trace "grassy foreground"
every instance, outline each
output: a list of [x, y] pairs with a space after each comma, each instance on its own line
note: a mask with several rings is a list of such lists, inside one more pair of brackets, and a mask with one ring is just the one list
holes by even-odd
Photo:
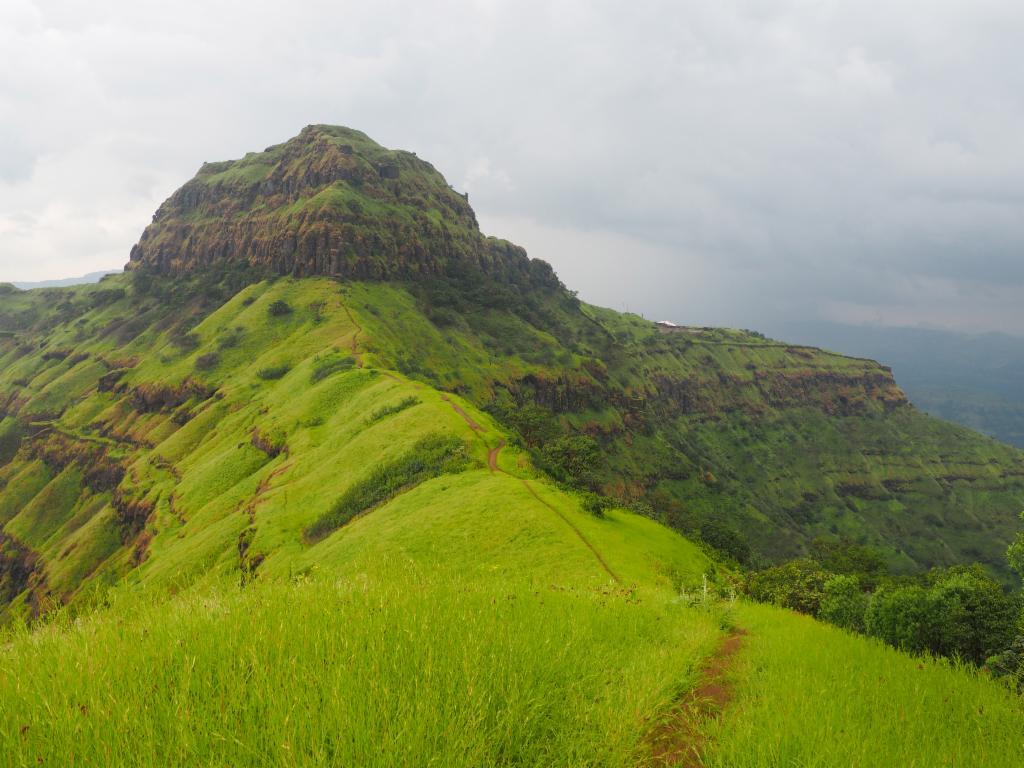
[[180, 596], [167, 605], [122, 590], [112, 606], [80, 621], [58, 620], [40, 631], [14, 634], [0, 648], [0, 749], [5, 765], [369, 766], [374, 765], [634, 765], [642, 757], [646, 718], [665, 709], [675, 694], [692, 682], [699, 659], [713, 648], [720, 633], [715, 613], [635, 596], [630, 590], [537, 590], [513, 584], [474, 585], [394, 570], [395, 576], [257, 584], [245, 590], [226, 587]]
[[801, 615], [763, 606], [743, 605], [736, 618], [749, 632], [734, 672], [736, 698], [720, 722], [709, 725], [709, 750], [704, 762], [707, 766], [736, 768], [778, 766], [809, 768], [871, 768], [1008, 767], [1020, 765], [1024, 754], [1024, 702], [995, 681], [986, 678], [974, 668], [942, 660], [918, 659], [894, 650], [877, 641], [849, 634]]

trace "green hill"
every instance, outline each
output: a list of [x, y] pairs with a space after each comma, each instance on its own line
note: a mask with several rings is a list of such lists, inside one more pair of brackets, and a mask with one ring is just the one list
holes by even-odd
[[[975, 754], [1011, 755], [1024, 715], [1008, 690], [976, 673], [910, 658], [776, 610], [730, 606], [740, 567], [800, 555], [820, 536], [873, 544], [902, 572], [978, 559], [1006, 578], [1005, 553], [1024, 507], [1024, 454], [979, 435], [930, 418], [911, 408], [888, 370], [875, 363], [727, 329], [666, 328], [580, 302], [542, 261], [480, 233], [468, 203], [428, 164], [347, 129], [313, 125], [289, 142], [234, 162], [209, 164], [162, 206], [132, 253], [128, 272], [90, 285], [22, 292], [0, 286], [0, 620], [11, 627], [0, 640], [0, 748], [15, 764], [382, 765], [629, 765], [662, 760], [657, 734], [703, 746], [711, 765], [836, 764], [843, 750], [869, 739], [878, 719], [905, 711], [919, 685], [935, 694], [911, 712], [934, 720], [960, 692], [992, 714], [981, 722], [956, 702], [957, 723], [921, 764], [943, 764]], [[757, 704], [779, 696], [785, 638], [843, 648], [869, 671], [849, 675], [837, 657], [804, 662], [808, 708], [784, 745], [790, 762], [773, 762], [753, 746], [772, 722]], [[679, 718], [680, 705], [734, 622], [751, 632], [745, 663], [759, 665], [734, 686], [745, 720]], [[816, 671], [847, 681], [855, 696], [826, 710], [850, 726], [838, 741], [809, 715], [829, 697], [809, 681]], [[901, 764], [909, 739], [890, 734], [864, 765]], [[891, 696], [872, 710], [863, 704], [877, 667], [892, 668]]]

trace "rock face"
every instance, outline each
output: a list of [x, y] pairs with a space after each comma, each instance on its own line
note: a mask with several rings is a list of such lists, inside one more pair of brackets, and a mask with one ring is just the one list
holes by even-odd
[[466, 197], [452, 190], [440, 173], [411, 153], [385, 149], [357, 130], [331, 126], [308, 126], [295, 138], [239, 160], [204, 164], [196, 176], [163, 203], [131, 252], [129, 269], [144, 267], [163, 274], [177, 274], [224, 261], [243, 262], [281, 274], [334, 276], [355, 279], [403, 279], [443, 272], [452, 265], [477, 267], [496, 277], [518, 282], [538, 273], [551, 273], [529, 260], [524, 250], [508, 242], [483, 236]]

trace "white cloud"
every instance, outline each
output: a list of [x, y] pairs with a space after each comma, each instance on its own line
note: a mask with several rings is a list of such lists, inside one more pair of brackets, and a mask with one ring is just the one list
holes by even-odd
[[[1024, 315], [1014, 297], [1024, 285], [1024, 133], [1024, 72], [1018, 65], [1024, 8], [1008, 0], [865, 2], [649, 0], [351, 2], [327, 0], [180, 0], [174, 3], [152, 0], [6, 0], [0, 7], [0, 279], [39, 279], [120, 265], [155, 207], [206, 160], [236, 157], [290, 137], [308, 122], [336, 122], [360, 128], [384, 144], [414, 150], [468, 190], [482, 220], [509, 227], [493, 233], [526, 241], [586, 295], [682, 319], [752, 325], [790, 315], [835, 314], [835, 307], [861, 307], [900, 321], [1024, 331]], [[601, 269], [578, 269], [582, 251], [599, 255]], [[954, 303], [941, 292], [949, 283], [963, 287]]]

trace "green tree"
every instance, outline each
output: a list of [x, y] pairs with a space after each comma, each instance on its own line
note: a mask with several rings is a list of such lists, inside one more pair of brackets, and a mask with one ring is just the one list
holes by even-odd
[[821, 600], [824, 594], [825, 583], [831, 575], [816, 562], [809, 559], [798, 559], [783, 564], [750, 574], [747, 580], [747, 592], [756, 600], [773, 604], [816, 616], [819, 611]]
[[1003, 588], [985, 573], [980, 565], [954, 567], [931, 576], [933, 582], [928, 594], [930, 632], [929, 651], [946, 656], [958, 656], [980, 665], [991, 655], [1004, 651], [1012, 644], [1019, 607], [1015, 599], [1004, 592]]
[[921, 652], [927, 648], [929, 631], [928, 593], [923, 587], [916, 585], [883, 588], [871, 596], [865, 615], [865, 629], [867, 634], [879, 638], [893, 646], [909, 652]]
[[[1015, 570], [1022, 579], [1024, 579], [1024, 533], [1018, 533], [1014, 541], [1009, 547], [1007, 553], [1007, 557], [1011, 568]], [[1024, 521], [1024, 511], [1020, 516]]]
[[819, 618], [854, 632], [864, 632], [865, 624], [865, 616], [870, 596], [862, 588], [859, 577], [849, 575], [835, 575], [828, 579], [824, 585], [818, 614]]

